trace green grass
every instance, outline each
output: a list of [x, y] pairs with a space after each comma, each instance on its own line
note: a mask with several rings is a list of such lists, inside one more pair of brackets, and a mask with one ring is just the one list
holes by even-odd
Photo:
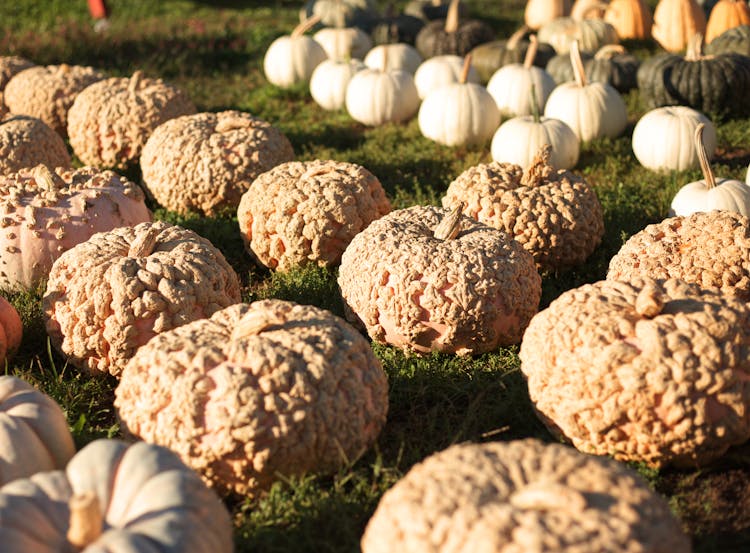
[[[40, 64], [66, 63], [92, 65], [112, 75], [127, 75], [140, 68], [149, 76], [160, 76], [187, 90], [201, 111], [246, 110], [278, 126], [290, 139], [300, 160], [326, 158], [359, 163], [378, 176], [396, 208], [419, 204], [437, 204], [451, 180], [469, 166], [490, 160], [489, 144], [466, 148], [447, 148], [421, 137], [416, 121], [370, 129], [355, 123], [345, 112], [328, 113], [316, 107], [304, 86], [284, 91], [267, 84], [261, 71], [263, 53], [272, 40], [294, 26], [300, 2], [272, 1], [109, 0], [113, 11], [110, 32], [101, 36], [93, 32], [83, 0], [18, 0], [0, 3], [0, 55], [22, 55]], [[306, 476], [278, 482], [265, 497], [252, 501], [235, 498], [227, 503], [235, 519], [238, 552], [356, 551], [363, 528], [382, 494], [419, 460], [454, 443], [535, 437], [552, 440], [530, 405], [515, 346], [469, 359], [445, 355], [411, 356], [389, 347], [375, 345], [374, 350], [386, 369], [390, 385], [388, 421], [375, 447], [334, 476]], [[609, 260], [627, 237], [665, 216], [672, 196], [682, 184], [701, 178], [698, 171], [656, 174], [641, 167], [632, 154], [629, 133], [644, 110], [636, 91], [626, 95], [631, 127], [624, 137], [585, 144], [577, 171], [594, 185], [605, 212], [606, 233], [602, 244], [583, 267], [544, 276], [542, 308], [567, 289], [603, 278]], [[121, 435], [112, 402], [115, 379], [83, 376], [50, 347], [44, 328], [40, 291], [7, 295], [22, 314], [25, 334], [22, 348], [5, 370], [32, 382], [62, 404], [79, 447], [96, 438]], [[157, 217], [192, 229], [215, 243], [240, 275], [245, 301], [274, 297], [318, 305], [343, 315], [343, 306], [337, 290], [335, 270], [307, 268], [276, 275], [254, 265], [244, 249], [235, 217], [180, 216], [153, 205]], [[722, 123], [718, 133], [723, 162], [714, 165], [717, 175], [744, 179], [750, 135], [749, 120]], [[667, 486], [667, 482], [701, 482], [704, 472], [667, 473], [635, 466], [656, 490], [668, 497], [678, 515], [688, 517], [690, 485]], [[523, 1], [507, 1], [500, 10], [494, 0], [467, 1], [472, 13], [485, 17], [501, 37], [509, 36], [522, 19]], [[686, 528], [695, 536], [697, 551], [721, 550], [721, 544], [750, 543], [736, 526], [726, 529], [726, 539], [698, 525]], [[750, 466], [747, 455], [733, 455], [725, 462], [733, 468]], [[643, 57], [657, 50], [651, 42], [634, 43], [636, 54]], [[710, 503], [704, 503], [706, 515], [717, 516]], [[138, 182], [137, 167], [126, 174]]]

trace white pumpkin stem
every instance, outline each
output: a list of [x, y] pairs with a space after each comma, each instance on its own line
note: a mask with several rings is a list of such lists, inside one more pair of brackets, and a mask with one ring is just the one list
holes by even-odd
[[127, 256], [136, 258], [149, 256], [152, 253], [158, 237], [161, 232], [160, 228], [153, 226], [151, 226], [148, 230], [137, 237], [130, 246]]
[[78, 551], [82, 550], [92, 543], [101, 535], [104, 519], [100, 503], [95, 493], [90, 491], [79, 494], [74, 494], [69, 501], [69, 507], [70, 513], [69, 526], [66, 537], [69, 543]]
[[536, 36], [532, 34], [529, 37], [529, 44], [524, 58], [523, 67], [529, 70], [532, 66], [538, 50], [538, 44]]
[[445, 216], [435, 228], [433, 234], [434, 237], [439, 240], [450, 240], [455, 238], [459, 233], [461, 229], [461, 220], [463, 210], [466, 204], [462, 201], [447, 215]]
[[217, 124], [215, 128], [216, 132], [221, 133], [237, 129], [245, 128], [249, 127], [251, 123], [249, 120], [239, 117], [228, 117], [220, 120]]
[[248, 312], [239, 320], [231, 335], [230, 340], [235, 341], [244, 338], [257, 335], [267, 330], [272, 327], [282, 325], [287, 322], [286, 313], [279, 310], [272, 311], [254, 309]]
[[703, 141], [703, 135], [705, 124], [701, 122], [697, 127], [694, 135], [695, 141], [695, 145], [699, 160], [706, 184], [707, 189], [713, 189], [716, 185], [716, 181], [709, 162], [708, 157]]
[[610, 59], [616, 55], [621, 55], [627, 52], [625, 48], [621, 45], [617, 44], [607, 44], [609, 45], [602, 46], [596, 53], [594, 57], [597, 60]]
[[471, 59], [472, 57], [470, 53], [465, 56], [464, 61], [459, 79], [459, 84], [466, 84], [471, 67]]
[[50, 168], [43, 164], [40, 164], [33, 168], [33, 178], [38, 186], [43, 189], [51, 192], [59, 189], [58, 183], [61, 181], [57, 174], [50, 170]]
[[293, 29], [290, 36], [294, 38], [301, 37], [321, 20], [321, 15], [316, 14], [302, 22]]
[[703, 57], [702, 53], [703, 43], [703, 33], [695, 33], [688, 41], [684, 60], [689, 61], [698, 61]]
[[448, 33], [454, 33], [458, 30], [459, 24], [459, 6], [460, 0], [451, 0], [447, 13], [446, 18], [444, 30]]
[[524, 25], [521, 27], [510, 36], [506, 43], [506, 50], [515, 50], [519, 43], [530, 29], [527, 25]]
[[578, 40], [574, 40], [571, 45], [570, 50], [570, 56], [576, 83], [580, 87], [585, 87], [587, 84], [587, 80], [579, 49]]
[[533, 119], [534, 123], [540, 123], [540, 110], [536, 92], [536, 86], [532, 79], [530, 86], [530, 105]]
[[143, 75], [142, 70], [136, 70], [131, 77], [128, 84], [128, 89], [129, 93], [134, 94], [138, 89], [142, 79]]

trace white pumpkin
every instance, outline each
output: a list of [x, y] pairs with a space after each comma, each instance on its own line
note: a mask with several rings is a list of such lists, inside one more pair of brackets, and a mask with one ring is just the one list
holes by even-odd
[[[445, 85], [458, 83], [462, 73], [464, 64], [464, 59], [456, 55], [440, 55], [425, 60], [418, 68], [414, 76], [415, 82], [419, 96], [422, 100], [431, 92], [440, 87]], [[476, 83], [480, 83], [480, 77], [472, 65], [467, 76], [467, 82]]]
[[533, 65], [538, 46], [536, 38], [533, 34], [530, 38], [530, 43], [525, 56], [523, 64], [515, 63], [506, 65], [498, 69], [492, 76], [487, 85], [487, 90], [493, 98], [503, 116], [529, 115], [532, 113], [531, 96], [530, 92], [533, 85], [536, 92], [536, 99], [537, 105], [543, 108], [556, 83], [550, 74], [543, 69]]
[[578, 138], [569, 126], [561, 120], [542, 117], [536, 119], [532, 116], [519, 116], [505, 121], [494, 134], [491, 145], [491, 153], [494, 161], [513, 163], [526, 169], [533, 163], [535, 153], [545, 144], [549, 144], [551, 148], [551, 156], [549, 162], [556, 169], [572, 169], [578, 162], [580, 151]]
[[467, 54], [459, 82], [441, 87], [430, 93], [424, 100], [419, 110], [418, 121], [420, 130], [424, 136], [439, 143], [450, 146], [456, 146], [483, 142], [491, 138], [501, 121], [501, 115], [492, 97], [481, 84], [466, 82], [471, 65], [471, 56]]
[[598, 82], [587, 82], [577, 43], [575, 40], [571, 46], [570, 53], [576, 80], [561, 84], [554, 89], [548, 98], [544, 114], [547, 117], [560, 119], [569, 125], [582, 143], [596, 138], [607, 137], [613, 138], [618, 136], [625, 130], [627, 123], [626, 105], [621, 95], [609, 84]]
[[310, 82], [310, 92], [314, 101], [324, 109], [332, 111], [343, 108], [345, 104], [346, 92], [349, 83], [354, 74], [367, 68], [360, 59], [351, 59], [347, 61], [338, 61], [330, 59], [318, 65], [312, 75]]
[[[391, 70], [367, 68], [354, 74], [350, 81], [346, 92], [345, 105], [348, 112], [353, 119], [365, 125], [375, 126], [390, 122], [401, 122], [412, 118], [418, 111], [420, 102], [413, 75], [405, 70]], [[387, 66], [387, 59], [382, 57], [383, 67]]]
[[320, 29], [313, 35], [313, 39], [319, 43], [325, 51], [329, 59], [343, 61], [352, 58], [363, 59], [373, 46], [370, 36], [362, 30], [356, 27], [344, 27], [340, 28], [332, 27]]
[[709, 159], [713, 158], [717, 143], [716, 129], [713, 123], [702, 113], [692, 108], [684, 106], [667, 106], [654, 109], [644, 114], [635, 126], [632, 136], [632, 148], [637, 159], [643, 166], [654, 171], [673, 170], [681, 171], [698, 167], [700, 163], [699, 154], [694, 145], [694, 133], [699, 124], [704, 124], [703, 141]]
[[677, 192], [671, 204], [670, 215], [686, 216], [698, 212], [705, 212], [717, 209], [736, 212], [746, 216], [750, 216], [750, 186], [742, 181], [730, 179], [716, 179], [712, 171], [703, 142], [703, 134], [705, 126], [702, 122], [697, 126], [694, 136], [694, 143], [699, 159], [704, 179], [686, 184]]
[[415, 47], [402, 43], [386, 44], [376, 46], [369, 51], [364, 60], [365, 65], [372, 69], [404, 70], [414, 75], [417, 70], [424, 60]]
[[290, 35], [280, 37], [274, 40], [268, 48], [264, 57], [264, 72], [267, 79], [270, 83], [282, 88], [288, 88], [304, 82], [308, 82], [316, 66], [328, 58], [322, 46], [312, 38], [303, 34], [318, 22], [320, 17], [314, 16], [294, 29]]

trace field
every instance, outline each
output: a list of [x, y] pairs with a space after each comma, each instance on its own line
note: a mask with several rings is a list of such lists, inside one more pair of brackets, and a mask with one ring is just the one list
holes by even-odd
[[[138, 68], [151, 77], [161, 77], [188, 91], [200, 111], [243, 110], [273, 123], [290, 138], [298, 160], [333, 159], [361, 164], [380, 178], [395, 209], [416, 204], [437, 204], [449, 183], [467, 167], [490, 160], [489, 143], [469, 148], [446, 148], [421, 137], [417, 122], [368, 129], [354, 122], [344, 111], [329, 113], [317, 108], [304, 86], [284, 91], [267, 84], [262, 72], [263, 53], [274, 38], [292, 30], [302, 1], [280, 0], [192, 0], [111, 0], [111, 26], [107, 33], [94, 33], [84, 0], [17, 0], [0, 3], [0, 55], [21, 55], [39, 64], [67, 63], [94, 66], [114, 76], [128, 76]], [[373, 346], [388, 373], [390, 389], [388, 421], [375, 448], [332, 477], [309, 476], [278, 482], [266, 496], [256, 501], [234, 499], [228, 502], [236, 524], [237, 552], [341, 552], [358, 550], [359, 538], [381, 495], [419, 460], [454, 443], [534, 437], [553, 440], [532, 411], [515, 346], [470, 359], [445, 355], [409, 356], [389, 347]], [[606, 233], [602, 244], [585, 265], [569, 271], [543, 275], [542, 308], [565, 290], [604, 278], [609, 260], [628, 236], [665, 217], [672, 197], [681, 185], [702, 178], [698, 170], [657, 174], [639, 166], [632, 153], [630, 138], [634, 124], [645, 111], [636, 90], [626, 96], [630, 124], [624, 136], [615, 140], [597, 140], [584, 146], [577, 170], [594, 186], [604, 209]], [[750, 552], [750, 444], [735, 448], [710, 467], [692, 471], [656, 470], [635, 466], [658, 493], [663, 494], [691, 537], [696, 552]], [[112, 403], [115, 378], [90, 378], [79, 373], [50, 347], [41, 316], [41, 291], [7, 294], [22, 315], [25, 335], [21, 350], [6, 368], [6, 373], [20, 375], [54, 397], [64, 407], [78, 447], [100, 437], [119, 437], [120, 431]], [[276, 275], [253, 265], [242, 244], [235, 217], [181, 217], [152, 204], [156, 217], [189, 227], [219, 246], [242, 280], [244, 301], [275, 297], [322, 306], [343, 315], [334, 271], [311, 268]], [[716, 175], [744, 180], [750, 157], [750, 120], [732, 120], [718, 126], [719, 153], [713, 165]], [[467, 0], [469, 12], [490, 22], [499, 37], [507, 37], [523, 20], [522, 0]], [[627, 45], [642, 59], [657, 51], [654, 43], [644, 42]], [[126, 174], [137, 183], [140, 178], [137, 166]]]

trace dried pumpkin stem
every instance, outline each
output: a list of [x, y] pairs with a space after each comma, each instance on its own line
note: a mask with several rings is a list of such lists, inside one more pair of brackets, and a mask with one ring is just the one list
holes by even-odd
[[509, 500], [510, 504], [517, 509], [538, 511], [555, 510], [563, 510], [578, 513], [583, 512], [588, 505], [584, 495], [579, 491], [560, 483], [548, 482], [536, 482], [523, 487], [513, 493]]
[[575, 78], [575, 80], [579, 87], [585, 87], [587, 84], [587, 80], [579, 48], [578, 40], [574, 40], [571, 45], [570, 50], [570, 56]]
[[664, 294], [662, 289], [654, 283], [648, 283], [637, 295], [634, 306], [636, 313], [646, 318], [652, 318], [661, 313], [664, 306]]
[[151, 254], [157, 241], [158, 237], [161, 232], [160, 228], [153, 226], [151, 226], [147, 231], [136, 237], [136, 238], [130, 246], [127, 256], [136, 258], [141, 257], [145, 257]]
[[450, 240], [455, 238], [459, 233], [461, 229], [461, 223], [462, 213], [465, 206], [465, 202], [460, 202], [452, 211], [441, 220], [434, 230], [433, 235], [436, 238], [440, 240]]
[[524, 173], [521, 180], [521, 185], [529, 187], [535, 187], [542, 183], [548, 175], [550, 167], [551, 148], [551, 144], [543, 144], [539, 149], [531, 163]]
[[471, 68], [471, 59], [472, 57], [470, 53], [465, 56], [461, 74], [459, 80], [459, 84], [464, 84], [467, 82], [469, 73]]
[[626, 54], [626, 49], [622, 45], [616, 44], [607, 44], [609, 45], [602, 46], [595, 54], [594, 58], [598, 60], [610, 59], [616, 55]]
[[56, 174], [51, 171], [46, 165], [40, 164], [33, 169], [33, 177], [37, 185], [43, 189], [49, 191], [55, 191], [59, 189], [58, 183], [59, 179]]
[[684, 60], [689, 61], [698, 61], [703, 57], [702, 53], [703, 43], [703, 37], [702, 33], [695, 33], [688, 41]]
[[218, 121], [215, 128], [216, 132], [221, 133], [233, 130], [239, 129], [246, 128], [250, 126], [250, 121], [246, 119], [238, 117], [227, 117], [229, 118], [224, 118]]
[[303, 35], [321, 20], [321, 15], [316, 14], [302, 22], [296, 27], [292, 31], [290, 36], [294, 38], [300, 37]]
[[99, 500], [94, 492], [89, 491], [79, 494], [74, 494], [69, 501], [70, 517], [69, 522], [69, 526], [66, 537], [69, 543], [74, 547], [76, 551], [81, 551], [96, 540], [101, 535], [104, 518]]
[[713, 189], [716, 185], [716, 181], [708, 159], [708, 157], [703, 140], [703, 135], [705, 124], [700, 123], [695, 130], [694, 140], [696, 151], [698, 155], [701, 168], [708, 189]]
[[287, 320], [284, 313], [278, 311], [268, 312], [270, 311], [251, 310], [242, 317], [238, 322], [231, 335], [230, 339], [234, 341], [244, 338], [257, 335], [267, 330], [272, 327], [277, 327], [284, 324]]
[[138, 89], [140, 85], [143, 75], [142, 71], [136, 70], [131, 77], [129, 81], [128, 88], [129, 93], [135, 93]]
[[515, 50], [519, 43], [530, 29], [527, 25], [524, 25], [521, 27], [510, 36], [506, 43], [506, 50]]
[[538, 42], [536, 36], [532, 34], [529, 38], [529, 44], [524, 58], [523, 67], [529, 70], [532, 66], [538, 50]]
[[454, 33], [458, 30], [459, 24], [459, 6], [460, 0], [451, 0], [447, 13], [446, 18], [445, 25], [444, 29], [446, 33]]

